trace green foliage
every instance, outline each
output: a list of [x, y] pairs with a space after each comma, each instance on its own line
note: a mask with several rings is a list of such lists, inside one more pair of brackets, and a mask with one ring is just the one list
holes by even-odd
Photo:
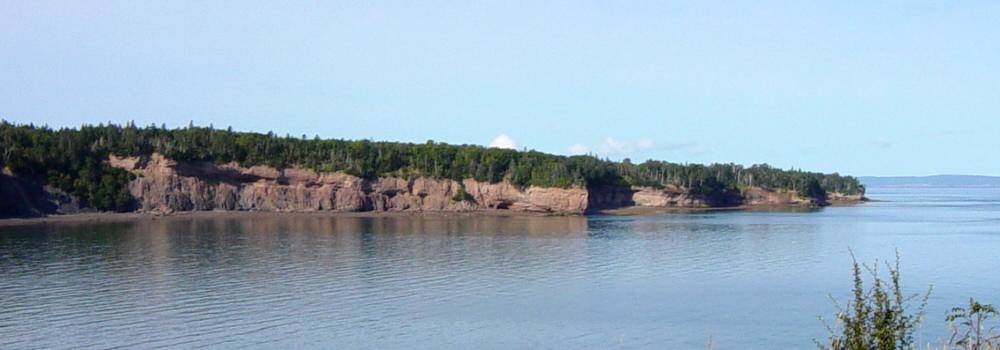
[[[899, 257], [898, 252], [895, 265], [885, 264], [891, 274], [888, 282], [881, 280], [875, 267], [858, 264], [852, 254], [853, 270], [853, 299], [844, 309], [834, 302], [838, 310], [836, 327], [826, 325], [831, 334], [826, 344], [816, 343], [822, 349], [845, 350], [859, 350], [878, 349], [893, 350], [918, 348], [912, 336], [922, 318], [931, 292], [930, 287], [920, 299], [921, 301], [915, 312], [910, 311], [909, 304], [921, 295], [904, 296], [900, 286]], [[996, 331], [1000, 325], [997, 321], [1000, 311], [993, 304], [984, 304], [970, 298], [967, 306], [951, 308], [944, 319], [950, 324], [952, 335], [946, 344], [942, 344], [942, 349], [987, 350], [1000, 349], [1000, 335]], [[872, 288], [865, 290], [862, 272], [863, 268], [868, 271], [872, 278]]]
[[826, 191], [822, 187], [817, 179], [812, 177], [806, 177], [799, 183], [797, 183], [795, 188], [799, 196], [806, 198], [826, 198]]
[[452, 200], [458, 202], [470, 201], [474, 199], [473, 198], [472, 196], [466, 192], [464, 185], [460, 185], [458, 189], [452, 197]]
[[931, 291], [930, 289], [923, 295], [921, 303], [915, 312], [910, 312], [908, 307], [911, 301], [920, 295], [905, 296], [901, 289], [899, 259], [898, 253], [895, 265], [886, 264], [890, 277], [888, 282], [882, 280], [878, 274], [878, 261], [872, 267], [864, 266], [872, 278], [872, 287], [866, 291], [862, 271], [862, 265], [858, 264], [852, 255], [854, 284], [852, 301], [843, 309], [838, 305], [837, 318], [839, 329], [826, 325], [831, 334], [828, 345], [816, 343], [821, 349], [844, 350], [867, 350], [871, 349], [888, 350], [915, 349], [913, 334], [923, 316], [925, 307]]
[[864, 188], [856, 178], [837, 174], [827, 174], [790, 170], [777, 169], [765, 164], [746, 167], [734, 164], [714, 164], [710, 165], [688, 164], [680, 164], [657, 161], [649, 161], [636, 165], [626, 162], [619, 163], [620, 173], [632, 185], [659, 187], [671, 185], [688, 189], [693, 193], [711, 196], [724, 197], [750, 187], [759, 187], [772, 190], [781, 189], [791, 190], [806, 198], [811, 198], [821, 201], [825, 199], [827, 191], [851, 195], [864, 194]]
[[961, 349], [974, 350], [1000, 349], [1000, 335], [993, 334], [997, 325], [990, 326], [990, 321], [1000, 315], [996, 307], [990, 304], [982, 304], [970, 297], [969, 306], [953, 308], [946, 317], [946, 321], [952, 324], [952, 336], [949, 343]]
[[64, 190], [80, 199], [83, 205], [106, 211], [125, 211], [132, 208], [133, 199], [127, 190], [127, 185], [132, 175], [124, 170], [111, 167], [104, 162], [110, 151], [111, 140], [100, 135], [102, 130], [86, 127], [70, 132], [65, 131], [55, 132], [46, 128], [37, 128], [30, 125], [18, 127], [2, 121], [0, 128], [0, 165], [19, 175], [35, 179]]
[[733, 164], [698, 165], [649, 161], [636, 165], [629, 161], [615, 162], [590, 156], [561, 156], [532, 151], [519, 151], [468, 145], [450, 145], [431, 141], [421, 144], [329, 139], [283, 136], [191, 126], [177, 130], [154, 126], [138, 127], [131, 123], [124, 125], [84, 125], [77, 129], [53, 129], [31, 125], [16, 125], [3, 121], [0, 125], [0, 163], [20, 175], [33, 177], [77, 195], [89, 205], [104, 210], [124, 210], [131, 200], [124, 186], [128, 180], [127, 173], [109, 167], [105, 162], [109, 155], [140, 156], [156, 152], [178, 161], [236, 162], [244, 166], [264, 165], [279, 168], [296, 166], [323, 171], [339, 171], [365, 178], [395, 176], [407, 178], [421, 176], [459, 180], [470, 178], [480, 181], [494, 183], [506, 180], [519, 187], [626, 186], [678, 187], [710, 199], [738, 197], [744, 189], [755, 186], [764, 188], [794, 190], [806, 196], [821, 199], [828, 190], [854, 195], [865, 191], [854, 177], [776, 169], [766, 165], [746, 167]]

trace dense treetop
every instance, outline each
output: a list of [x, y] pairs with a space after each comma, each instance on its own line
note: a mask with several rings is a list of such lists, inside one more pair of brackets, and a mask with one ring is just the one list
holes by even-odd
[[469, 145], [452, 145], [430, 141], [420, 144], [329, 139], [284, 136], [192, 126], [176, 129], [155, 126], [137, 127], [130, 123], [124, 126], [111, 124], [58, 129], [28, 125], [16, 125], [2, 120], [0, 124], [0, 165], [21, 176], [32, 177], [76, 195], [86, 204], [104, 210], [123, 210], [131, 198], [125, 188], [130, 176], [127, 172], [110, 167], [105, 161], [109, 155], [128, 156], [148, 155], [155, 152], [179, 161], [236, 162], [243, 166], [265, 165], [277, 168], [296, 166], [323, 171], [340, 171], [366, 178], [383, 176], [448, 178], [457, 180], [469, 178], [492, 183], [506, 180], [518, 186], [552, 187], [626, 185], [659, 187], [672, 186], [706, 196], [721, 196], [740, 192], [752, 186], [770, 189], [790, 189], [806, 197], [821, 198], [829, 191], [851, 194], [863, 193], [864, 189], [854, 177], [774, 168], [767, 165], [744, 166], [733, 164], [680, 164], [656, 161], [633, 164], [627, 159], [617, 162], [586, 156], [562, 156], [533, 151], [520, 151]]

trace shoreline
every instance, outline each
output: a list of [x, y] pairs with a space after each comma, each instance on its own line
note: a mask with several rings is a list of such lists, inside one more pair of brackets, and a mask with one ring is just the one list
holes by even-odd
[[[40, 217], [10, 218], [0, 218], [0, 228], [5, 227], [40, 224], [79, 223], [107, 223], [146, 220], [163, 220], [193, 218], [223, 218], [227, 217], [240, 218], [284, 216], [339, 218], [415, 217], [529, 217], [580, 216], [605, 215], [626, 216], [744, 211], [777, 211], [800, 212], [818, 210], [823, 206], [796, 204], [770, 204], [766, 205], [746, 205], [723, 207], [703, 207], [699, 208], [630, 206], [621, 208], [598, 210], [584, 213], [535, 212], [529, 211], [493, 210], [461, 211], [374, 211], [352, 212], [324, 211], [186, 211], [166, 214], [145, 212], [128, 212], [124, 213], [100, 212], [49, 215]], [[860, 201], [833, 201], [827, 206], [852, 206], [866, 203], [868, 200]]]
[[468, 216], [491, 217], [547, 217], [570, 216], [585, 216], [584, 214], [493, 210], [471, 211], [462, 212], [458, 211], [374, 211], [352, 212], [326, 211], [289, 211], [285, 212], [275, 211], [184, 211], [165, 214], [145, 212], [127, 212], [123, 213], [107, 212], [98, 212], [48, 215], [39, 217], [11, 218], [0, 218], [0, 228], [5, 227], [38, 224], [79, 223], [105, 223], [147, 220], [168, 220], [189, 218], [193, 219], [206, 218], [254, 218], [282, 216], [286, 217], [319, 218], [368, 218], [391, 217], [459, 217]]
[[743, 205], [720, 207], [662, 207], [640, 206], [631, 206], [619, 208], [598, 210], [587, 214], [610, 215], [620, 215], [624, 216], [635, 215], [676, 214], [702, 213], [711, 212], [746, 211], [773, 212], [805, 212], [818, 210], [827, 207], [844, 207], [864, 204], [873, 201], [867, 198], [862, 199], [840, 200], [832, 200], [823, 205], [818, 205], [801, 203], [795, 204], [759, 204]]

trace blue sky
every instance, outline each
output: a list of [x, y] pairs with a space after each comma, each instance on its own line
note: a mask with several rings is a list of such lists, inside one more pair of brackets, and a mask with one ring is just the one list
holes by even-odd
[[563, 154], [584, 152], [617, 159], [754, 163], [862, 175], [919, 175], [945, 173], [1000, 174], [1000, 1], [758, 1], [736, 2], [435, 1], [401, 2], [336, 1], [279, 3], [271, 1], [152, 2], [0, 1], [0, 118], [62, 127], [105, 121], [186, 125], [193, 120], [195, 124], [283, 134], [421, 142], [430, 139], [452, 143], [501, 144]]

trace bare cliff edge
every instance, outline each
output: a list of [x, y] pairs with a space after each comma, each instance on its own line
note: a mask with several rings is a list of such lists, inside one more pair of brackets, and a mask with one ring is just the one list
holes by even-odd
[[[695, 208], [745, 206], [823, 205], [827, 203], [799, 197], [793, 192], [751, 188], [738, 197], [707, 199], [687, 193], [681, 188], [668, 186], [662, 189], [643, 187], [549, 188], [537, 187], [519, 188], [507, 182], [486, 183], [468, 179], [460, 181], [421, 177], [408, 179], [392, 177], [366, 179], [339, 172], [320, 172], [298, 168], [277, 169], [263, 166], [242, 167], [235, 163], [217, 164], [208, 162], [182, 163], [154, 154], [147, 157], [109, 157], [108, 164], [129, 171], [137, 176], [129, 184], [129, 191], [135, 199], [134, 211], [151, 213], [170, 213], [180, 211], [249, 211], [304, 212], [324, 211], [341, 212], [375, 211], [379, 212], [466, 211], [507, 210], [512, 211], [569, 214], [581, 214], [594, 211], [627, 207], [676, 208]], [[81, 212], [80, 206], [74, 198], [50, 187], [44, 187], [6, 172], [0, 175], [0, 214], [7, 216], [33, 216]], [[863, 200], [862, 195], [848, 196], [832, 193], [826, 199], [833, 202], [850, 202]]]
[[156, 154], [149, 157], [109, 158], [110, 165], [131, 171], [139, 177], [129, 183], [129, 191], [137, 200], [137, 210], [147, 212], [164, 212], [199, 210], [319, 211], [468, 211], [498, 209], [560, 213], [582, 213], [587, 209], [588, 191], [583, 188], [548, 188], [530, 187], [522, 190], [506, 182], [491, 184], [468, 179], [459, 182], [454, 180], [422, 178], [407, 179], [387, 177], [370, 180], [338, 172], [319, 172], [299, 168], [277, 169], [259, 166], [245, 168], [233, 163], [218, 165], [211, 163], [179, 163]]

